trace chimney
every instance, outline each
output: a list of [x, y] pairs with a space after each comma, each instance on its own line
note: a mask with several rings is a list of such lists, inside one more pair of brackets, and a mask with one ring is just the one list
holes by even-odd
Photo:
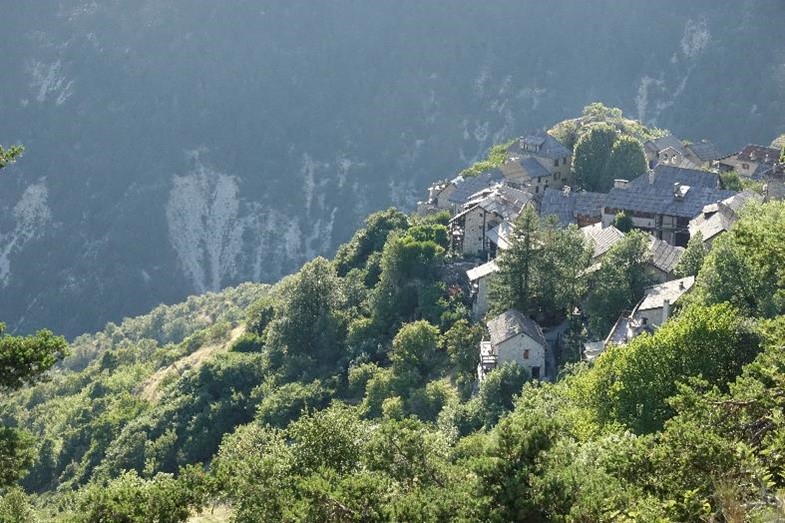
[[662, 322], [663, 323], [665, 323], [668, 319], [670, 315], [670, 300], [665, 299], [663, 303]]
[[614, 182], [614, 188], [621, 189], [627, 189], [629, 185], [629, 181], [625, 179], [615, 179]]
[[681, 280], [679, 282], [679, 290], [684, 290], [684, 282], [685, 281]]
[[655, 170], [651, 170], [648, 174], [648, 180], [650, 185], [651, 185], [655, 182], [656, 178], [656, 175]]

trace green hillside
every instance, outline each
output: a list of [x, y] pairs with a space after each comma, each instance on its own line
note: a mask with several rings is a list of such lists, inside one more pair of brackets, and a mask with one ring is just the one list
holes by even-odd
[[214, 521], [230, 517], [239, 521], [772, 521], [783, 516], [785, 356], [781, 349], [785, 330], [785, 238], [780, 224], [785, 217], [785, 202], [752, 208], [715, 246], [702, 265], [693, 298], [663, 328], [602, 354], [594, 364], [565, 364], [556, 383], [532, 381], [515, 366], [504, 365], [489, 375], [473, 396], [477, 345], [483, 330], [469, 321], [465, 291], [453, 277], [456, 258], [447, 252], [446, 215], [417, 219], [391, 209], [372, 215], [331, 262], [319, 257], [273, 287], [249, 284], [167, 306], [78, 339], [49, 382], [21, 390], [0, 401], [0, 420], [34, 435], [36, 460], [21, 484], [30, 495], [11, 489], [0, 503], [0, 519], [32, 509], [44, 521]]

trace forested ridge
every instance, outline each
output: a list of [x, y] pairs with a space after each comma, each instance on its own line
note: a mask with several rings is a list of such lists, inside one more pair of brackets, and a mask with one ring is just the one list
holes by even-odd
[[[565, 228], [527, 207], [516, 220], [510, 247], [499, 256], [499, 280], [492, 289], [492, 313], [516, 307], [547, 326], [566, 318], [565, 345], [556, 357], [558, 376], [551, 382], [536, 380], [516, 364], [502, 364], [478, 384], [479, 343], [488, 333], [470, 314], [465, 259], [450, 249], [449, 214], [409, 215], [392, 208], [372, 214], [332, 260], [317, 257], [275, 285], [248, 284], [192, 298], [77, 338], [69, 346], [46, 330], [30, 337], [0, 336], [0, 457], [0, 521], [119, 522], [232, 521], [550, 521], [563, 522], [778, 521], [785, 516], [785, 201], [771, 201], [742, 207], [739, 221], [706, 251], [691, 247], [682, 271], [697, 275], [694, 289], [661, 327], [622, 346], [611, 346], [591, 364], [580, 359], [583, 342], [603, 335], [621, 312], [638, 302], [648, 281], [643, 270], [647, 239], [632, 230], [590, 271], [591, 245], [574, 225]], [[593, 123], [578, 133], [565, 122], [560, 130], [575, 133], [574, 145], [592, 140]], [[29, 355], [28, 368], [8, 358]], [[605, 184], [588, 171], [586, 183]], [[609, 123], [599, 122], [598, 141]], [[617, 128], [624, 137], [639, 130]]]

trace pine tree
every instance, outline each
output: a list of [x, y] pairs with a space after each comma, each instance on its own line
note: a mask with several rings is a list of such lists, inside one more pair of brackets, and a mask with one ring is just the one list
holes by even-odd
[[515, 308], [521, 311], [528, 311], [530, 307], [532, 298], [533, 278], [535, 274], [535, 264], [541, 248], [539, 225], [539, 219], [533, 208], [528, 205], [515, 221], [509, 247], [496, 259], [500, 269], [491, 290], [494, 307], [497, 311]]

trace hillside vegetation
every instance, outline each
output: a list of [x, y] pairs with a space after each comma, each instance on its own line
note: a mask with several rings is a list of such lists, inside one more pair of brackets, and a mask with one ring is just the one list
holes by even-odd
[[[565, 365], [556, 383], [533, 381], [514, 364], [494, 370], [473, 394], [478, 343], [484, 330], [469, 320], [465, 291], [456, 279], [447, 247], [446, 214], [416, 219], [392, 209], [373, 214], [331, 262], [319, 257], [273, 287], [248, 284], [157, 310], [74, 342], [74, 353], [47, 382], [27, 388], [0, 401], [0, 420], [34, 435], [37, 458], [21, 484], [29, 494], [9, 489], [0, 503], [0, 515], [37, 514], [46, 521], [210, 521], [224, 516], [236, 521], [774, 521], [783, 514], [785, 371], [785, 271], [784, 203], [773, 202], [748, 210], [731, 232], [718, 239], [701, 265], [693, 298], [662, 329], [604, 353], [594, 364]], [[545, 312], [557, 305], [536, 293], [531, 297]]]

